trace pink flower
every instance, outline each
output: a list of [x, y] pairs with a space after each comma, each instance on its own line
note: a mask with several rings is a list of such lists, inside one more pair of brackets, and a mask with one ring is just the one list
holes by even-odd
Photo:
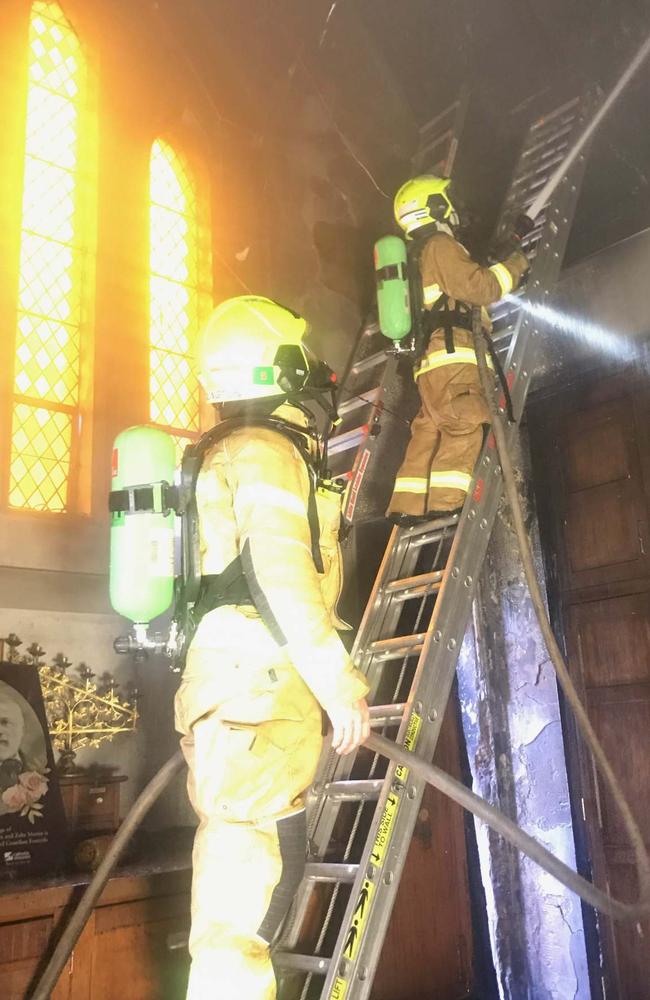
[[29, 795], [26, 789], [22, 785], [18, 784], [8, 788], [2, 792], [2, 800], [10, 811], [18, 811], [27, 805], [29, 801]]
[[33, 772], [24, 772], [19, 775], [19, 783], [26, 791], [30, 801], [34, 802], [47, 792], [48, 784], [47, 779], [39, 773]]

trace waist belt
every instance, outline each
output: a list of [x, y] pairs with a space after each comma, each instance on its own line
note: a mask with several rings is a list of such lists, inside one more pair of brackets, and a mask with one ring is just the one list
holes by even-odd
[[449, 298], [444, 292], [435, 305], [429, 312], [428, 333], [429, 335], [439, 328], [443, 329], [445, 336], [445, 348], [449, 354], [455, 353], [455, 348], [453, 332], [454, 328], [464, 329], [470, 332], [472, 331], [472, 318], [471, 309], [463, 303], [457, 303], [453, 309], [449, 309]]
[[243, 569], [239, 555], [230, 563], [222, 573], [205, 575], [201, 577], [198, 597], [192, 612], [193, 623], [195, 628], [207, 613], [221, 606], [247, 604], [255, 606]]

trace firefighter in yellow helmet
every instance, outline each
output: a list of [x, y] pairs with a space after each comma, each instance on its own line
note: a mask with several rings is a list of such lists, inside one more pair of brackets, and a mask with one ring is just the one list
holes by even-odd
[[366, 679], [354, 668], [336, 630], [344, 626], [335, 613], [342, 578], [338, 542], [340, 496], [316, 483], [312, 430], [304, 401], [319, 364], [309, 359], [302, 344], [306, 321], [269, 299], [245, 295], [220, 304], [208, 321], [199, 343], [200, 378], [208, 399], [234, 427], [205, 455], [196, 489], [200, 542], [202, 584], [197, 603], [200, 618], [176, 700], [176, 724], [189, 768], [188, 791], [199, 820], [193, 855], [190, 1000], [233, 997], [242, 1000], [273, 1000], [277, 994], [269, 950], [303, 874], [306, 852], [304, 794], [313, 779], [321, 750], [323, 708], [332, 722], [334, 748], [345, 754], [365, 740], [369, 731]]
[[[481, 390], [471, 330], [471, 306], [488, 306], [515, 288], [528, 268], [527, 258], [518, 250], [489, 268], [478, 265], [453, 235], [459, 221], [449, 193], [450, 180], [424, 174], [403, 184], [394, 199], [395, 218], [409, 240], [414, 241], [422, 280], [422, 300], [429, 337], [424, 355], [417, 361], [414, 372], [422, 406], [411, 424], [411, 439], [397, 477], [387, 514], [393, 521], [408, 524], [436, 513], [454, 512], [463, 505], [471, 483], [473, 469], [481, 449], [484, 425], [490, 418]], [[489, 319], [484, 312], [485, 326], [489, 329]]]

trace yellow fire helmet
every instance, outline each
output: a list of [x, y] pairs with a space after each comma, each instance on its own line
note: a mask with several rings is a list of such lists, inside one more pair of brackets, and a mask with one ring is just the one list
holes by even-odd
[[259, 399], [301, 390], [309, 375], [309, 367], [302, 339], [307, 330], [307, 322], [289, 309], [267, 298], [253, 295], [245, 295], [226, 300], [216, 307], [207, 322], [199, 338], [197, 354], [200, 380], [209, 402], [218, 404], [230, 401]]
[[423, 227], [438, 223], [446, 223], [451, 226], [458, 225], [458, 216], [448, 194], [450, 179], [427, 174], [410, 179], [398, 190], [394, 200], [394, 211], [395, 219], [408, 238], [412, 238], [415, 232]]

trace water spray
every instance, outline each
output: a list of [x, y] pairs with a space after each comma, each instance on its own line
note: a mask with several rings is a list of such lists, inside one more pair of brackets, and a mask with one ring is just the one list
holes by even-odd
[[534, 302], [509, 294], [503, 298], [533, 318], [561, 332], [569, 335], [573, 340], [601, 353], [612, 357], [621, 362], [632, 362], [639, 357], [638, 347], [630, 338], [615, 331], [577, 316], [562, 311], [545, 304]]

